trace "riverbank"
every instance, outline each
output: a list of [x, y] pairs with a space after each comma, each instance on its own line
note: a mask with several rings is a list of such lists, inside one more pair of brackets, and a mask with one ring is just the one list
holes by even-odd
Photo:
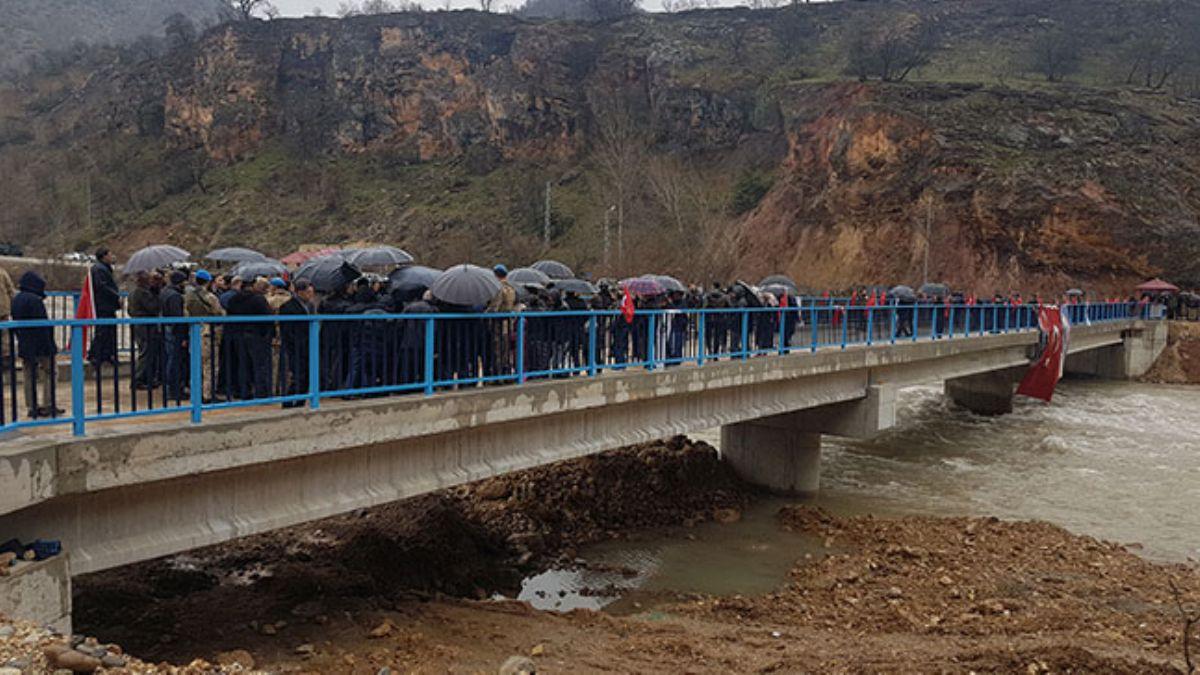
[[1150, 370], [1140, 379], [1145, 382], [1163, 384], [1200, 384], [1200, 322], [1178, 321], [1170, 321], [1169, 325], [1167, 345]]
[[1131, 548], [1074, 535], [1052, 524], [973, 518], [836, 516], [804, 504], [785, 505], [776, 516], [778, 529], [802, 533], [822, 543], [819, 552], [800, 555], [775, 592], [741, 596], [659, 591], [617, 614], [591, 611], [543, 612], [511, 599], [523, 578], [553, 566], [589, 566], [589, 545], [632, 537], [691, 538], [701, 522], [716, 520], [731, 532], [756, 493], [733, 476], [708, 445], [677, 438], [535, 469], [400, 503], [79, 579], [76, 585], [76, 629], [150, 660], [189, 663], [200, 657], [229, 670], [254, 666], [270, 672], [342, 672], [374, 674], [385, 666], [397, 671], [495, 672], [513, 656], [531, 660], [541, 672], [778, 672], [801, 671], [1044, 672], [1068, 669], [1128, 673], [1176, 672], [1181, 663], [1180, 625], [1168, 584], [1174, 578], [1189, 605], [1200, 606], [1200, 580], [1188, 566], [1150, 563]]

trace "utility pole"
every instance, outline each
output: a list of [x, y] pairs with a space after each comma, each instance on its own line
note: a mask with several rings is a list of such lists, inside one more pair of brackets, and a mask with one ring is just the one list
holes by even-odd
[[923, 275], [923, 285], [929, 283], [929, 253], [931, 245], [931, 227], [933, 200], [931, 196], [927, 200], [927, 210], [925, 224], [925, 241], [924, 252]]
[[551, 181], [546, 181], [545, 185], [544, 208], [544, 215], [543, 234], [545, 247], [549, 249], [551, 236]]

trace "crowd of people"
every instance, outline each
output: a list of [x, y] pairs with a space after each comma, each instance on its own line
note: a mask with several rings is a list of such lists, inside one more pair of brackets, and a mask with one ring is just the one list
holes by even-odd
[[[619, 368], [655, 360], [671, 366], [702, 351], [712, 359], [748, 352], [764, 353], [792, 343], [800, 327], [839, 332], [854, 341], [867, 335], [909, 337], [919, 328], [935, 333], [1036, 325], [1036, 312], [1016, 310], [1037, 307], [1043, 300], [1014, 292], [985, 299], [951, 291], [895, 293], [884, 287], [857, 287], [840, 297], [807, 298], [793, 287], [742, 283], [678, 286], [653, 294], [631, 293], [614, 281], [602, 280], [585, 291], [538, 284], [511, 284], [505, 265], [493, 267], [498, 289], [486, 303], [466, 307], [442, 301], [425, 288], [393, 288], [385, 276], [354, 273], [321, 294], [307, 278], [246, 278], [199, 269], [168, 268], [136, 272], [124, 308], [131, 323], [130, 385], [135, 391], [160, 392], [163, 404], [190, 399], [192, 350], [201, 350], [201, 396], [204, 403], [284, 397], [283, 406], [300, 405], [309, 388], [311, 323], [278, 317], [327, 316], [318, 326], [320, 390], [350, 397], [437, 383], [513, 381], [519, 370], [525, 378], [562, 376], [596, 366]], [[16, 328], [17, 355], [26, 371], [25, 396], [31, 417], [55, 416], [63, 412], [54, 406], [52, 362], [59, 349], [51, 328]], [[112, 252], [101, 248], [89, 275], [96, 318], [115, 318], [123, 305]], [[33, 270], [24, 273], [15, 288], [5, 290], [6, 274], [0, 275], [0, 294], [10, 301], [13, 320], [46, 319], [44, 279]], [[118, 326], [96, 326], [86, 356], [98, 373], [105, 366], [118, 367]], [[426, 354], [427, 321], [414, 315], [453, 314], [437, 324], [433, 354]], [[198, 344], [191, 324], [162, 321], [186, 317], [241, 317], [246, 320], [200, 323]], [[994, 311], [971, 313], [963, 308], [990, 306]], [[1070, 305], [1081, 300], [1068, 294], [1059, 300]], [[707, 310], [702, 328], [694, 311]], [[518, 324], [510, 313], [520, 313], [527, 318]], [[887, 314], [862, 310], [888, 307]], [[592, 316], [587, 310], [609, 310]]]

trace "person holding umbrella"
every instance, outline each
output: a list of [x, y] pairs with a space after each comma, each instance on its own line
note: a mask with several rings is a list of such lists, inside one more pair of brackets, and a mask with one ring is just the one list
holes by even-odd
[[[120, 292], [114, 276], [115, 255], [106, 247], [101, 247], [96, 250], [95, 256], [97, 261], [89, 271], [96, 319], [115, 319], [120, 306]], [[93, 338], [88, 354], [88, 359], [96, 366], [106, 363], [117, 364], [117, 327], [113, 325], [95, 327]]]

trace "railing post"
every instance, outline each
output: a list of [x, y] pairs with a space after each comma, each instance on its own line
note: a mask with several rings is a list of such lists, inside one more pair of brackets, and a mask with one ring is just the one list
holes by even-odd
[[811, 328], [811, 352], [816, 352], [818, 347], [818, 313], [815, 300], [810, 308]]
[[[597, 324], [598, 320], [597, 315], [593, 314], [589, 317], [588, 340], [588, 373], [589, 377], [595, 377], [597, 373], [597, 343], [598, 333]], [[523, 317], [520, 317], [519, 322], [523, 321]]]
[[[517, 371], [517, 380], [518, 384], [522, 384], [526, 381], [525, 370], [525, 347], [526, 317], [522, 315], [518, 317], [517, 330], [516, 363]], [[593, 357], [592, 362], [593, 368], [595, 363]]]
[[[82, 437], [85, 433], [85, 410], [83, 340], [83, 326], [74, 324], [71, 328], [71, 386], [73, 435]], [[57, 376], [53, 367], [50, 373], [51, 377]], [[30, 377], [31, 373], [25, 373], [25, 377]], [[9, 356], [15, 358], [15, 353]], [[54, 402], [48, 402], [51, 406]]]
[[203, 344], [202, 337], [202, 325], [198, 322], [188, 324], [189, 388], [192, 424], [200, 424], [202, 420], [203, 390], [202, 351]]
[[706, 318], [707, 314], [702, 310], [698, 310], [697, 314], [698, 318], [698, 327], [697, 338], [698, 342], [697, 349], [697, 365], [702, 366], [705, 361], [706, 339]]
[[647, 322], [647, 370], [654, 370], [656, 354], [655, 355], [656, 339], [656, 317], [652, 312], [646, 316]]
[[889, 310], [890, 322], [890, 344], [894, 345], [896, 341], [896, 328], [898, 307], [896, 305], [892, 305]]
[[953, 339], [954, 335], [955, 317], [955, 306], [951, 304], [948, 309], [949, 313], [947, 331], [948, 339]]
[[842, 310], [843, 314], [842, 319], [841, 344], [841, 348], [843, 351], [846, 347], [848, 336], [848, 326], [850, 319], [850, 315], [851, 307], [846, 305], [844, 310]]
[[941, 308], [935, 304], [931, 304], [931, 339], [935, 340], [939, 338], [938, 331], [938, 317]]
[[320, 408], [320, 321], [315, 319], [308, 322], [308, 359], [307, 366], [309, 407], [314, 410]]
[[742, 360], [746, 360], [749, 355], [749, 308], [742, 308], [741, 325], [741, 334]]
[[920, 304], [918, 303], [914, 303], [912, 312], [913, 316], [911, 342], [917, 342], [919, 338], [919, 332]]
[[786, 333], [785, 329], [787, 320], [787, 308], [782, 306], [779, 314], [778, 347], [778, 355], [785, 355], [787, 352], [785, 340], [786, 338]]
[[866, 324], [867, 326], [866, 345], [870, 347], [873, 343], [874, 313], [874, 306], [866, 307], [867, 315], [867, 320]]
[[433, 318], [426, 318], [425, 323], [424, 367], [425, 383], [424, 392], [426, 396], [432, 396], [434, 392], [434, 348], [435, 326]]
[[993, 304], [992, 308], [993, 318], [992, 327], [993, 325], [993, 332], [997, 333], [999, 332], [998, 309], [999, 305]]
[[1002, 333], [1006, 335], [1009, 331], [1010, 325], [1011, 309], [1011, 305], [1005, 307], [1005, 319], [1003, 328]]

